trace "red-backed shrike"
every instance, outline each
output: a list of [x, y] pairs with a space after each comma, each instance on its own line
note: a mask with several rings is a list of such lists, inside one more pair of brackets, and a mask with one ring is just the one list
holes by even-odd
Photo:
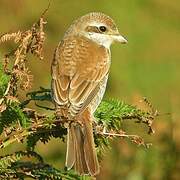
[[73, 23], [66, 32], [62, 40], [57, 47], [55, 51], [54, 59], [52, 63], [52, 85], [53, 97], [56, 107], [56, 113], [59, 118], [70, 121], [68, 128], [66, 162], [66, 166], [69, 170], [74, 166], [75, 170], [80, 174], [89, 174], [93, 176], [99, 173], [99, 165], [96, 153], [93, 135], [92, 123], [94, 120], [93, 114], [101, 101], [105, 91], [111, 62], [110, 45], [114, 42], [127, 43], [127, 40], [120, 34], [114, 21], [108, 16], [102, 13], [94, 12], [81, 17], [75, 21]]

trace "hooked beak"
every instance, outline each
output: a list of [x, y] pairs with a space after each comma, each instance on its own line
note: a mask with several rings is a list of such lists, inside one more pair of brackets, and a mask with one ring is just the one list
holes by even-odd
[[123, 44], [129, 43], [128, 42], [122, 35], [118, 34], [117, 35], [113, 35], [113, 39], [115, 42], [119, 42]]

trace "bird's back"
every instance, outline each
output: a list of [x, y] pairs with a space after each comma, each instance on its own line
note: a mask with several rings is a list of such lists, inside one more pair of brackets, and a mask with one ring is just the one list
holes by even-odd
[[[54, 59], [52, 65], [52, 78], [53, 76], [52, 84], [52, 88], [55, 89], [53, 96], [57, 106], [58, 106], [57, 110], [60, 116], [71, 117], [75, 116], [89, 105], [94, 98], [99, 92], [103, 82], [106, 83], [106, 80], [110, 65], [110, 57], [109, 50], [102, 46], [82, 36], [66, 36], [66, 38], [62, 40], [56, 49]], [[102, 95], [102, 88], [101, 93]]]

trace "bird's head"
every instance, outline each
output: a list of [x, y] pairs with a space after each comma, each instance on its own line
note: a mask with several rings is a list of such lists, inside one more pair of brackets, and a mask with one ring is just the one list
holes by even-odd
[[86, 37], [91, 40], [96, 42], [97, 43], [106, 47], [108, 49], [113, 42], [127, 43], [127, 40], [120, 34], [116, 25], [112, 18], [102, 13], [97, 12], [93, 12], [83, 16], [76, 20], [70, 27], [66, 34], [72, 34], [81, 35]]

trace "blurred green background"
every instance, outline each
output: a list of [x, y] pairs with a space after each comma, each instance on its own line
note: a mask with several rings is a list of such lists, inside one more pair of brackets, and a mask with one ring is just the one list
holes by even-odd
[[[135, 124], [131, 125], [124, 123], [125, 130], [130, 133], [136, 133], [144, 135], [146, 140], [152, 142], [153, 146], [149, 149], [137, 146], [124, 140], [118, 139], [112, 142], [112, 148], [105, 152], [101, 165], [101, 172], [97, 179], [102, 180], [167, 180], [180, 179], [180, 161], [178, 161], [178, 153], [180, 149], [180, 75], [180, 0], [174, 0], [94, 0], [52, 0], [47, 16], [48, 23], [46, 27], [47, 38], [45, 44], [45, 61], [39, 61], [33, 57], [29, 64], [34, 75], [34, 83], [33, 90], [37, 89], [39, 86], [50, 87], [50, 66], [54, 49], [68, 27], [74, 19], [89, 12], [96, 11], [101, 11], [111, 16], [116, 22], [120, 31], [127, 38], [129, 43], [126, 45], [113, 44], [112, 49], [112, 66], [106, 94], [105, 98], [117, 98], [131, 104], [142, 106], [141, 98], [145, 95], [159, 111], [161, 115], [155, 121], [154, 126], [156, 133], [150, 137], [146, 135], [144, 127], [140, 128]], [[0, 34], [9, 31], [15, 31], [19, 29], [28, 29], [39, 17], [42, 12], [48, 5], [48, 0], [0, 0]], [[47, 161], [59, 168], [63, 168], [64, 164], [66, 144], [53, 139], [46, 145], [39, 143], [37, 149], [38, 152], [42, 153]], [[12, 44], [0, 46], [0, 57], [8, 49], [12, 47]], [[17, 148], [13, 146], [6, 150], [11, 152], [20, 148], [17, 144]], [[170, 115], [165, 114], [170, 112]]]

